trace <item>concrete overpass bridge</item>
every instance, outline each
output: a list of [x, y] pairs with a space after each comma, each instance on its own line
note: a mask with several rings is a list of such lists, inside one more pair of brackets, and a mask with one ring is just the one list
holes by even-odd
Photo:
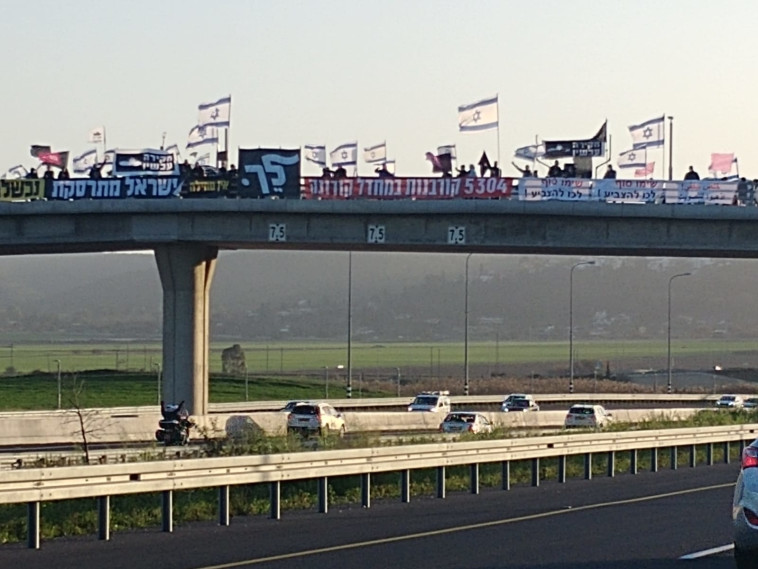
[[209, 297], [218, 250], [257, 249], [455, 253], [758, 258], [758, 208], [704, 205], [646, 205], [593, 202], [537, 202], [502, 200], [293, 200], [197, 199], [147, 200], [117, 200], [39, 201], [23, 203], [0, 203], [0, 255], [58, 254], [153, 249], [163, 289], [163, 391], [165, 400], [185, 400], [192, 414], [205, 415], [208, 411]]

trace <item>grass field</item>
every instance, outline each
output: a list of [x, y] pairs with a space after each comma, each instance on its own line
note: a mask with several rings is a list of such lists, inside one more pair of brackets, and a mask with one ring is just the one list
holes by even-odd
[[[63, 372], [103, 369], [122, 371], [149, 371], [161, 364], [161, 347], [160, 343], [113, 342], [97, 344], [67, 343], [45, 344], [9, 344], [0, 346], [0, 368], [8, 375], [38, 371], [50, 373], [56, 372], [59, 360]], [[413, 368], [416, 374], [439, 375], [441, 369], [464, 364], [464, 343], [376, 343], [368, 344], [352, 342], [352, 364], [354, 370], [404, 369]], [[346, 364], [347, 343], [305, 343], [267, 344], [239, 342], [246, 355], [247, 370], [251, 373], [313, 372]], [[568, 359], [567, 342], [469, 342], [469, 365], [487, 366], [494, 373], [514, 366], [523, 369], [534, 367], [539, 374], [546, 367], [566, 367]], [[619, 341], [574, 342], [575, 362], [612, 362], [618, 368], [621, 362], [630, 362], [630, 367], [666, 368], [666, 341]], [[672, 341], [672, 354], [676, 362], [694, 358], [710, 364], [758, 367], [758, 340], [689, 339]], [[234, 343], [211, 343], [210, 368], [212, 373], [221, 372], [221, 351]]]
[[[0, 410], [51, 409], [57, 407], [57, 372], [60, 361], [63, 407], [71, 407], [75, 381], [84, 382], [78, 404], [84, 407], [130, 406], [157, 404], [161, 354], [161, 344], [133, 343], [0, 345], [0, 368], [6, 371], [0, 378]], [[224, 376], [221, 371], [221, 351], [232, 343], [212, 344], [210, 396], [212, 402], [326, 398], [326, 383], [331, 386], [330, 397], [344, 397], [346, 345], [336, 343], [261, 344], [243, 343], [249, 378]], [[402, 396], [410, 396], [420, 389], [448, 389], [459, 395], [463, 373], [464, 348], [462, 343], [428, 344], [352, 344], [354, 397], [397, 396], [397, 374], [402, 377]], [[473, 394], [507, 393], [512, 391], [561, 392], [568, 388], [564, 378], [550, 383], [545, 378], [565, 376], [567, 367], [567, 345], [560, 342], [472, 342], [468, 345]], [[598, 361], [614, 370], [646, 367], [664, 369], [666, 364], [666, 343], [647, 341], [615, 341], [611, 342], [575, 342], [576, 391], [640, 391], [634, 385], [615, 382], [580, 379], [593, 376]], [[716, 366], [758, 367], [756, 341], [688, 340], [672, 342], [672, 351], [677, 365], [694, 369]], [[605, 366], [597, 374], [602, 379]]]

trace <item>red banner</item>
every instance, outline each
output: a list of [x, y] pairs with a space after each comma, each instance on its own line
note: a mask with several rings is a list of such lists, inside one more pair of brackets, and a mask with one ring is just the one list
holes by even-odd
[[513, 185], [513, 178], [478, 178], [470, 177], [452, 178], [448, 177], [434, 178], [362, 178], [333, 179], [325, 178], [304, 178], [302, 197], [306, 199], [457, 199], [462, 198], [473, 199], [510, 198]]

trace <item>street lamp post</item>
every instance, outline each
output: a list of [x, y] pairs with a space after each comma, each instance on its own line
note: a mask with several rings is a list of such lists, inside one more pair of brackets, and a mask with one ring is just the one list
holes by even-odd
[[328, 366], [324, 366], [325, 392], [325, 398], [328, 399], [329, 395], [329, 377]]
[[690, 276], [692, 272], [687, 272], [674, 275], [669, 278], [668, 285], [668, 289], [667, 304], [668, 308], [667, 331], [667, 393], [672, 393], [672, 367], [671, 344], [671, 317], [672, 283], [675, 278]]
[[573, 339], [574, 335], [573, 328], [573, 274], [575, 269], [580, 266], [587, 265], [595, 265], [596, 261], [593, 260], [589, 261], [585, 261], [574, 264], [570, 270], [569, 306], [569, 350], [570, 362], [569, 360], [570, 376], [569, 390], [572, 394], [574, 390], [574, 360]]
[[469, 348], [468, 343], [469, 321], [469, 262], [473, 253], [469, 253], [466, 258], [465, 265], [464, 314], [464, 395], [468, 396], [470, 391], [469, 370]]
[[400, 397], [401, 379], [401, 374], [400, 369], [398, 366], [396, 369], [395, 367], [396, 375], [397, 395], [397, 397]]
[[61, 360], [57, 359], [53, 361], [55, 361], [57, 365], [57, 408], [60, 410], [62, 407], [62, 391], [61, 368]]
[[349, 252], [348, 267], [348, 312], [347, 335], [347, 371], [346, 392], [346, 396], [349, 400], [352, 396], [352, 326], [352, 251]]
[[163, 398], [162, 397], [161, 373], [161, 365], [158, 363], [154, 363], [153, 366], [156, 370], [157, 388], [158, 404], [160, 405]]

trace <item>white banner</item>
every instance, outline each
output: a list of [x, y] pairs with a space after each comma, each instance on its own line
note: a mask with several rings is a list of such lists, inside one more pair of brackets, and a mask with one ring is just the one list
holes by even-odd
[[588, 179], [566, 178], [520, 178], [518, 186], [519, 201], [546, 201], [550, 200], [569, 201], [589, 201], [592, 197], [592, 180]]

